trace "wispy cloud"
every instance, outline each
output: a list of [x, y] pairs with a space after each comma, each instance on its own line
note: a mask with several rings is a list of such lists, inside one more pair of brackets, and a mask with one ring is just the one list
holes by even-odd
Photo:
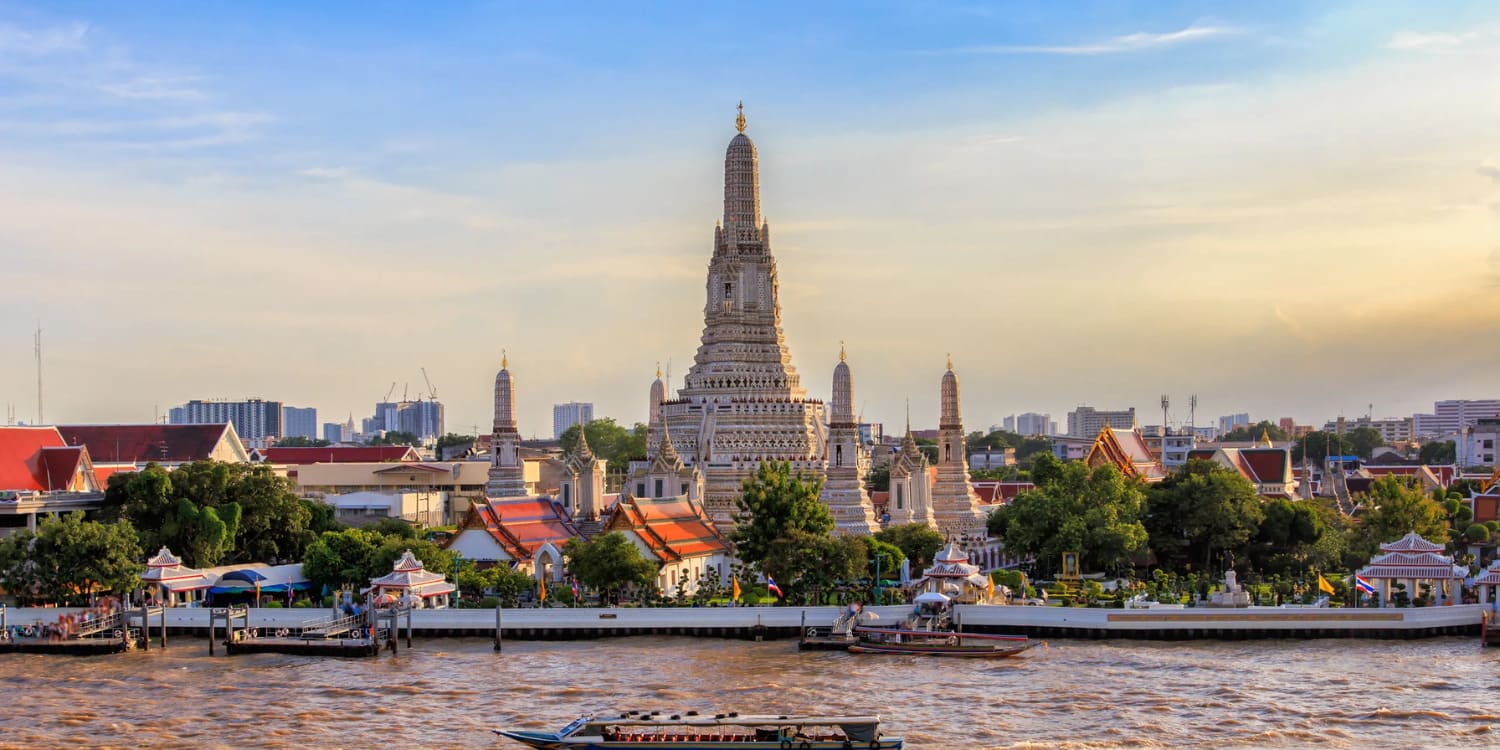
[[1066, 55], [1087, 56], [1134, 52], [1166, 48], [1188, 43], [1243, 34], [1243, 30], [1236, 27], [1195, 23], [1179, 30], [1167, 32], [1139, 32], [1113, 37], [1102, 41], [1069, 45], [991, 45], [964, 47], [938, 51], [938, 54], [969, 54], [976, 55], [1031, 54]]
[[81, 50], [85, 45], [85, 37], [89, 30], [89, 25], [81, 23], [72, 23], [56, 26], [37, 28], [25, 28], [11, 24], [0, 24], [0, 57], [39, 57], [64, 52]]
[[119, 98], [135, 100], [162, 100], [191, 101], [205, 98], [204, 93], [190, 84], [199, 79], [188, 77], [166, 78], [164, 77], [135, 77], [125, 82], [104, 84], [99, 87], [101, 91]]
[[1478, 31], [1458, 33], [1402, 31], [1394, 34], [1386, 46], [1393, 50], [1428, 52], [1456, 52], [1462, 50], [1482, 36]]
[[1500, 184], [1500, 166], [1485, 164], [1477, 168], [1477, 173], [1499, 184]]

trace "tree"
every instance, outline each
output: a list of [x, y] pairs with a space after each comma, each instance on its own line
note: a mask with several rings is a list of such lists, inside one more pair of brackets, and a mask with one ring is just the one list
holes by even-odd
[[1447, 465], [1456, 463], [1456, 441], [1431, 441], [1422, 445], [1419, 454], [1419, 461], [1425, 465]]
[[1445, 544], [1449, 538], [1449, 522], [1445, 509], [1428, 494], [1408, 486], [1397, 476], [1385, 476], [1374, 481], [1364, 504], [1367, 509], [1360, 517], [1355, 530], [1354, 549], [1367, 558], [1376, 552], [1380, 544], [1393, 541], [1413, 531], [1425, 539]]
[[472, 435], [461, 435], [450, 432], [439, 437], [436, 442], [436, 448], [440, 453], [443, 448], [455, 445], [471, 444], [477, 439]]
[[894, 546], [900, 550], [904, 559], [910, 560], [915, 573], [930, 565], [936, 553], [944, 545], [944, 539], [941, 533], [923, 523], [915, 523], [887, 527], [874, 534], [874, 539]]
[[237, 562], [256, 561], [272, 562], [297, 560], [314, 537], [309, 529], [312, 514], [292, 489], [289, 480], [274, 474], [269, 466], [262, 464], [249, 467], [235, 465], [237, 475], [232, 482], [230, 495], [243, 509], [239, 532], [236, 538], [233, 557]]
[[1216, 553], [1239, 552], [1258, 530], [1264, 516], [1262, 505], [1253, 485], [1238, 472], [1212, 461], [1192, 460], [1149, 490], [1146, 523], [1152, 549], [1163, 559], [1186, 559], [1210, 568]]
[[331, 442], [325, 439], [317, 438], [311, 438], [304, 436], [288, 436], [276, 440], [275, 447], [325, 447], [331, 445]]
[[388, 431], [383, 435], [379, 435], [371, 439], [367, 445], [376, 446], [388, 445], [421, 446], [421, 439], [415, 434], [410, 431]]
[[906, 557], [901, 548], [896, 545], [881, 540], [875, 537], [857, 537], [865, 544], [869, 563], [869, 570], [865, 573], [878, 584], [878, 579], [895, 579]]
[[582, 584], [600, 592], [602, 598], [617, 603], [623, 593], [633, 587], [648, 591], [653, 587], [659, 570], [658, 565], [644, 557], [637, 546], [621, 532], [610, 532], [595, 537], [591, 540], [571, 539], [564, 545], [563, 552], [568, 559], [568, 569]]
[[381, 536], [365, 529], [352, 528], [334, 532], [326, 532], [306, 548], [302, 561], [303, 574], [313, 582], [335, 590], [345, 584], [368, 585], [366, 573], [373, 568], [371, 560]]
[[395, 563], [408, 550], [431, 572], [447, 575], [453, 571], [456, 554], [445, 549], [430, 541], [406, 537], [383, 535], [371, 554], [369, 560], [370, 568], [366, 570], [366, 580], [386, 575], [391, 572]]
[[1129, 556], [1144, 549], [1148, 538], [1140, 519], [1145, 506], [1145, 494], [1139, 481], [1126, 479], [1110, 464], [1092, 470], [1080, 461], [1063, 464], [1058, 478], [1034, 489], [1020, 493], [1005, 512], [1004, 538], [1007, 550], [1015, 554], [1034, 554], [1050, 565], [1058, 564], [1062, 552], [1078, 552], [1080, 566], [1087, 569], [1110, 569], [1124, 563]]
[[814, 533], [799, 529], [791, 529], [771, 542], [761, 563], [766, 574], [777, 580], [784, 593], [786, 602], [821, 603], [822, 595], [840, 583], [850, 582], [867, 576], [870, 565], [867, 548], [862, 539], [846, 535], [834, 536]]
[[[632, 458], [646, 457], [648, 428], [645, 424], [637, 423], [629, 430], [619, 425], [611, 417], [591, 420], [586, 429], [586, 435], [590, 450], [598, 457], [608, 461], [607, 471], [614, 473], [624, 472]], [[575, 424], [564, 431], [558, 440], [565, 454], [575, 450], [578, 440], [579, 425]]]
[[521, 571], [506, 565], [498, 565], [480, 569], [470, 560], [460, 560], [454, 582], [458, 588], [460, 595], [477, 598], [488, 595], [496, 597], [502, 606], [511, 607], [517, 606], [520, 596], [532, 589], [534, 582], [530, 576]]
[[[1263, 504], [1263, 518], [1248, 548], [1253, 567], [1263, 573], [1290, 575], [1303, 570], [1314, 563], [1317, 546], [1324, 538], [1327, 528], [1316, 505], [1310, 502], [1295, 502], [1284, 499], [1272, 499]], [[1338, 564], [1337, 555], [1322, 561], [1324, 567]]]
[[1239, 427], [1221, 436], [1219, 440], [1223, 442], [1253, 442], [1261, 440], [1263, 435], [1269, 436], [1271, 441], [1284, 441], [1290, 439], [1285, 431], [1267, 419], [1253, 425]]
[[1360, 426], [1346, 434], [1346, 442], [1356, 455], [1365, 459], [1370, 458], [1375, 448], [1382, 447], [1385, 443], [1380, 432], [1371, 427], [1365, 426]]
[[45, 518], [34, 533], [23, 531], [0, 541], [0, 585], [23, 603], [45, 603], [66, 606], [87, 605], [94, 594], [122, 595], [140, 586], [140, 576], [144, 569], [141, 550], [135, 529], [127, 522], [103, 523], [84, 520], [83, 512], [74, 512], [59, 518]]
[[835, 525], [829, 509], [818, 500], [823, 480], [819, 477], [806, 477], [801, 472], [793, 473], [788, 462], [763, 462], [753, 477], [746, 478], [742, 484], [742, 496], [737, 499], [736, 526], [729, 536], [736, 546], [736, 554], [743, 562], [756, 567], [764, 560], [773, 541], [794, 531], [817, 535], [828, 535]]
[[865, 480], [867, 488], [871, 491], [889, 491], [890, 487], [890, 464], [887, 462], [879, 466], [873, 467], [870, 473]]

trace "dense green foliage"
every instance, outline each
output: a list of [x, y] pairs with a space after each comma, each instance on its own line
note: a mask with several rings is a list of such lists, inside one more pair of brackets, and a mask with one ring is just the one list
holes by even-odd
[[[141, 548], [153, 553], [162, 545], [170, 548], [189, 565], [200, 567], [239, 562], [280, 562], [297, 560], [308, 543], [315, 538], [312, 523], [315, 516], [310, 503], [297, 497], [287, 479], [275, 475], [269, 466], [199, 461], [168, 471], [152, 463], [141, 471], [111, 476], [99, 517], [104, 521], [129, 520], [137, 532]], [[318, 519], [321, 525], [333, 524], [331, 514]]]
[[1451, 441], [1432, 441], [1422, 445], [1418, 457], [1421, 463], [1427, 465], [1448, 465], [1456, 463], [1456, 442]]
[[874, 535], [874, 539], [894, 546], [900, 550], [904, 558], [911, 560], [911, 566], [914, 574], [930, 565], [936, 552], [943, 546], [944, 539], [941, 533], [925, 524], [915, 523], [904, 525], [890, 526], [879, 531]]
[[[1146, 551], [1147, 533], [1140, 520], [1147, 504], [1144, 489], [1140, 482], [1126, 479], [1110, 465], [1091, 470], [1081, 462], [1071, 462], [1061, 466], [1055, 478], [1017, 496], [1010, 504], [996, 509], [989, 518], [989, 532], [1003, 538], [1010, 554], [1036, 556], [1044, 570], [1055, 570], [1064, 552], [1077, 552], [1082, 569], [1115, 571], [1127, 564], [1131, 556]], [[1051, 464], [1040, 459], [1032, 470], [1035, 476], [1040, 465], [1050, 477]]]
[[421, 445], [421, 439], [410, 431], [388, 431], [369, 440], [368, 445], [372, 446], [393, 445], [400, 445], [416, 447]]
[[0, 584], [21, 604], [87, 605], [94, 594], [121, 595], [140, 586], [140, 576], [144, 569], [142, 552], [135, 529], [128, 522], [106, 523], [85, 520], [81, 511], [58, 518], [43, 518], [35, 534], [24, 530], [0, 541]]
[[280, 438], [275, 442], [276, 447], [325, 447], [331, 445], [329, 440], [318, 438], [310, 438], [298, 435]]
[[869, 550], [862, 538], [843, 535], [833, 536], [796, 529], [790, 529], [770, 542], [764, 557], [759, 564], [763, 572], [776, 579], [788, 603], [814, 604], [820, 602], [820, 594], [833, 588], [837, 584], [867, 577], [870, 567]]
[[620, 532], [610, 532], [586, 541], [571, 538], [562, 549], [568, 560], [568, 569], [583, 585], [600, 592], [601, 599], [616, 603], [629, 590], [650, 591], [658, 574], [658, 566], [643, 556], [638, 547]]
[[1050, 453], [1052, 449], [1052, 441], [1046, 437], [1032, 436], [1024, 436], [1017, 433], [998, 430], [987, 434], [980, 432], [970, 433], [966, 438], [967, 448], [971, 452], [1009, 448], [1015, 449], [1015, 456], [1018, 463], [1024, 466], [1030, 464], [1034, 456], [1043, 453]]
[[1263, 435], [1269, 436], [1271, 441], [1285, 441], [1290, 437], [1277, 425], [1267, 420], [1251, 425], [1239, 427], [1219, 437], [1220, 442], [1252, 442], [1261, 440]]
[[[585, 433], [590, 450], [598, 457], [608, 461], [607, 471], [611, 473], [624, 473], [631, 458], [644, 458], [647, 454], [648, 427], [638, 422], [629, 430], [618, 424], [611, 417], [592, 420], [587, 426]], [[564, 431], [558, 440], [565, 454], [570, 453], [577, 447], [579, 426], [575, 424]]]
[[757, 569], [767, 557], [772, 544], [779, 538], [796, 531], [816, 536], [826, 536], [834, 529], [834, 521], [827, 507], [818, 500], [822, 485], [822, 478], [804, 476], [800, 471], [794, 474], [788, 462], [766, 462], [761, 464], [755, 476], [747, 478], [743, 483], [741, 497], [737, 499], [736, 525], [730, 536], [740, 560]]
[[349, 583], [357, 589], [368, 585], [370, 580], [391, 572], [394, 562], [408, 549], [433, 573], [451, 574], [455, 555], [431, 542], [397, 534], [387, 534], [371, 529], [352, 528], [324, 533], [307, 548], [302, 560], [304, 574], [310, 581], [335, 589]]
[[508, 607], [518, 606], [521, 595], [532, 590], [535, 584], [534, 578], [521, 571], [502, 564], [480, 570], [471, 560], [460, 560], [454, 582], [458, 588], [460, 597], [469, 600], [482, 600], [487, 597], [494, 597], [496, 603]]
[[1384, 441], [1379, 431], [1369, 427], [1356, 427], [1341, 437], [1333, 432], [1314, 431], [1306, 435], [1294, 444], [1291, 457], [1294, 462], [1300, 462], [1305, 457], [1314, 461], [1322, 461], [1329, 456], [1350, 455], [1366, 458], [1370, 457], [1374, 449], [1383, 445]]
[[1161, 482], [1149, 488], [1145, 522], [1152, 549], [1161, 561], [1188, 562], [1208, 566], [1215, 562], [1215, 554], [1243, 552], [1246, 544], [1257, 532], [1264, 517], [1262, 501], [1249, 481], [1236, 471], [1212, 461], [1193, 460]]

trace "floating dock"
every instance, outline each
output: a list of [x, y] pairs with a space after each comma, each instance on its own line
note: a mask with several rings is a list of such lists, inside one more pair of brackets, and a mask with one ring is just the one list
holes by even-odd
[[[251, 609], [244, 607], [231, 608], [213, 608], [209, 610], [209, 652], [214, 655], [220, 632], [224, 634], [222, 644], [227, 655], [274, 653], [307, 656], [346, 657], [374, 657], [386, 648], [395, 653], [398, 649], [402, 614], [407, 619], [406, 648], [411, 648], [413, 633], [411, 608], [388, 608], [341, 616], [337, 611], [329, 616], [299, 622], [295, 627], [277, 626], [273, 623], [264, 627], [251, 627]], [[262, 613], [275, 610], [255, 610]]]
[[165, 611], [161, 607], [123, 610], [102, 614], [86, 609], [29, 609], [15, 610], [0, 605], [0, 653], [27, 653], [84, 656], [91, 656], [121, 653], [134, 648], [149, 649], [152, 632], [152, 620], [157, 619], [156, 634], [160, 637], [162, 646], [166, 645]]

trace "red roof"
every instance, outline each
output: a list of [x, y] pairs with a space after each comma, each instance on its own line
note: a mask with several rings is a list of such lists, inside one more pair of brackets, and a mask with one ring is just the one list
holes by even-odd
[[1496, 520], [1500, 520], [1500, 494], [1477, 494], [1472, 497], [1473, 522], [1480, 523]]
[[685, 497], [632, 498], [620, 500], [605, 526], [606, 531], [634, 531], [661, 561], [677, 561], [687, 557], [708, 555], [728, 551], [728, 542], [700, 508]]
[[82, 449], [68, 449], [56, 427], [0, 426], [0, 490], [48, 492], [70, 489], [71, 480], [83, 455]]
[[97, 485], [102, 490], [107, 489], [109, 478], [118, 473], [131, 473], [137, 470], [135, 464], [131, 463], [129, 464], [111, 464], [107, 465], [95, 464], [93, 470]]
[[1292, 480], [1290, 453], [1287, 449], [1277, 448], [1244, 448], [1237, 451], [1253, 482], [1258, 483], [1288, 483]]
[[231, 428], [226, 424], [195, 424], [189, 425], [144, 424], [140, 425], [64, 425], [57, 428], [67, 445], [87, 445], [91, 457], [104, 463], [183, 463], [209, 459]]
[[1009, 502], [1022, 492], [1036, 487], [1032, 482], [975, 481], [971, 483], [976, 493], [982, 502], [986, 504], [1004, 504]]
[[400, 462], [412, 462], [420, 460], [420, 456], [415, 449], [408, 446], [327, 446], [323, 447], [274, 447], [258, 449], [252, 452], [252, 460], [278, 464], [351, 463]]
[[510, 557], [518, 561], [530, 560], [537, 549], [549, 543], [559, 547], [568, 540], [581, 537], [566, 510], [558, 503], [547, 497], [488, 499], [472, 506], [463, 524], [463, 528], [484, 528]]

